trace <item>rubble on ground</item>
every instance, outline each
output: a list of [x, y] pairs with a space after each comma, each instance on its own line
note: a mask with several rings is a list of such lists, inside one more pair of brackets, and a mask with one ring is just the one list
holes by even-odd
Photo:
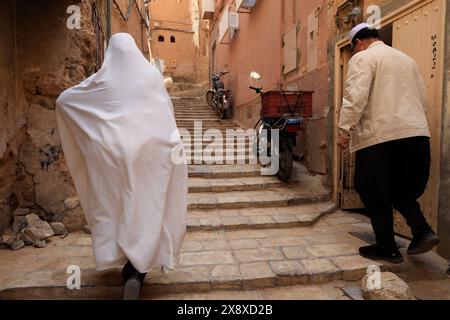
[[414, 300], [414, 297], [407, 283], [393, 273], [389, 272], [381, 272], [379, 282], [378, 286], [370, 277], [373, 277], [373, 275], [367, 275], [363, 278], [362, 283], [362, 287], [363, 297], [367, 300]]
[[27, 208], [18, 208], [12, 213], [13, 222], [9, 228], [4, 231], [0, 239], [0, 244], [4, 247], [14, 250], [18, 250], [26, 246], [33, 246], [39, 248], [45, 248], [48, 240], [54, 236], [64, 236], [68, 234], [68, 232], [65, 226], [62, 222], [52, 222], [50, 223], [40, 218], [38, 214]]

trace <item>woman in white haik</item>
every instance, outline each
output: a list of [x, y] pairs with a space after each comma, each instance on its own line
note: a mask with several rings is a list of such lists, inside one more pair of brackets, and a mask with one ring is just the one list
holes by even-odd
[[[137, 299], [146, 273], [157, 267], [173, 268], [186, 231], [187, 170], [180, 138], [175, 121], [172, 103], [164, 85], [163, 78], [159, 71], [146, 60], [129, 34], [119, 33], [111, 37], [103, 65], [100, 70], [79, 84], [63, 92], [57, 100], [57, 121], [65, 157], [75, 185], [78, 196], [92, 234], [93, 246], [97, 271], [124, 265], [122, 274], [125, 282], [123, 299]], [[182, 153], [173, 158], [174, 150], [178, 150]]]

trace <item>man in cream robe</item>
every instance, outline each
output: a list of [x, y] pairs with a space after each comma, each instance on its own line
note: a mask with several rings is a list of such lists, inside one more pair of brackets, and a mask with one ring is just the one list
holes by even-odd
[[343, 148], [350, 146], [350, 151], [356, 153], [355, 168], [355, 188], [369, 212], [377, 244], [360, 248], [360, 254], [366, 258], [383, 260], [393, 263], [401, 263], [403, 258], [397, 247], [394, 236], [393, 207], [403, 215], [411, 229], [413, 237], [406, 254], [413, 255], [426, 253], [436, 246], [440, 241], [431, 228], [423, 214], [417, 201], [423, 194], [429, 178], [430, 160], [430, 136], [425, 109], [427, 104], [425, 87], [416, 63], [412, 58], [380, 41], [378, 31], [363, 23], [355, 27], [348, 36], [356, 53], [350, 61], [343, 102], [340, 114], [339, 127], [342, 131], [342, 135], [338, 140], [338, 144]]

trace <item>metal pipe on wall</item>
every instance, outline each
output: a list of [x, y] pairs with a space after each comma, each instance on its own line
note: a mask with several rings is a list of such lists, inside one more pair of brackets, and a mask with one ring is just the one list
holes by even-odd
[[106, 11], [107, 29], [107, 41], [109, 44], [109, 40], [111, 37], [112, 30], [111, 19], [111, 0], [106, 0]]

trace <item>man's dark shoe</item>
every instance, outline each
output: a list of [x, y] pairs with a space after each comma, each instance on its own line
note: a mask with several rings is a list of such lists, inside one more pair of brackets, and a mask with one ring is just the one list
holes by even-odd
[[124, 282], [124, 286], [122, 300], [137, 300], [139, 297], [141, 288], [142, 288], [146, 273], [141, 273], [133, 267], [129, 261], [122, 269], [122, 275]]
[[124, 283], [125, 283], [130, 276], [136, 271], [130, 262], [128, 261], [124, 266], [121, 273]]
[[385, 250], [381, 247], [377, 245], [372, 245], [368, 246], [362, 247], [359, 250], [360, 255], [365, 258], [373, 260], [381, 260], [386, 261], [390, 263], [396, 264], [401, 263], [403, 262], [403, 258], [401, 254], [397, 249], [393, 251], [389, 252]]
[[408, 248], [407, 253], [409, 255], [414, 255], [423, 254], [431, 250], [437, 245], [440, 243], [440, 240], [434, 232], [430, 231], [423, 234], [416, 236], [414, 236]]
[[131, 275], [125, 283], [123, 291], [123, 295], [122, 299], [125, 300], [138, 300], [140, 295], [140, 291], [142, 286], [142, 283], [137, 275]]

